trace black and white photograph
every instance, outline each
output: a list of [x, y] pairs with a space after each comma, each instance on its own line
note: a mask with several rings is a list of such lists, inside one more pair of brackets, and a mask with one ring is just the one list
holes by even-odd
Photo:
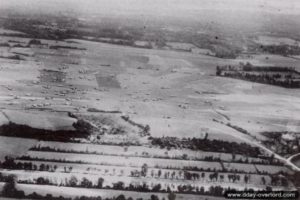
[[189, 200], [270, 199], [299, 200], [300, 182], [300, 0], [295, 0], [0, 0], [0, 200]]

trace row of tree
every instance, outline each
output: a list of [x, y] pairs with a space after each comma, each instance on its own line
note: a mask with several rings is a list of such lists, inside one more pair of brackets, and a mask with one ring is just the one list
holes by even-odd
[[[54, 172], [55, 172], [57, 168], [57, 166], [55, 165], [51, 166], [53, 165], [43, 164], [43, 163], [39, 165], [34, 164], [31, 162], [15, 162], [15, 159], [11, 157], [7, 156], [5, 156], [5, 158], [3, 162], [0, 162], [0, 168], [8, 169], [23, 170], [43, 171]], [[68, 170], [72, 171], [69, 169], [68, 169]]]
[[[171, 166], [162, 166], [156, 165], [153, 167], [159, 169], [155, 174], [155, 169], [153, 169], [148, 173], [148, 167], [146, 164], [142, 165], [140, 170], [133, 170], [130, 175], [133, 177], [144, 177], [149, 174], [152, 177], [170, 179], [168, 178], [174, 179], [183, 176], [183, 172], [193, 171], [202, 172], [202, 174], [206, 174], [203, 172], [224, 173], [247, 174], [273, 175], [267, 171], [263, 171], [251, 172], [242, 170], [232, 169], [227, 169], [224, 166], [222, 169], [210, 168], [205, 168], [194, 166], [185, 166], [182, 168], [178, 168]], [[51, 165], [42, 163], [37, 165], [29, 161], [31, 160], [35, 160], [29, 157], [20, 157], [28, 162], [15, 162], [14, 158], [6, 156], [3, 162], [0, 162], [0, 168], [15, 170], [25, 170], [38, 171], [57, 172], [57, 165]], [[70, 173], [74, 170], [72, 166], [64, 166], [62, 172], [66, 173]], [[174, 170], [179, 171], [177, 175], [175, 171], [162, 173], [161, 169]], [[45, 160], [51, 162], [56, 162], [67, 163], [67, 161]], [[284, 176], [288, 175], [282, 171], [278, 173]], [[121, 169], [121, 175], [124, 175], [124, 171]], [[87, 171], [91, 170], [87, 167]], [[79, 163], [71, 161], [73, 163]], [[80, 161], [79, 164], [83, 164]], [[41, 159], [40, 161], [45, 161]], [[115, 174], [115, 170], [113, 169], [113, 170]], [[183, 177], [186, 179], [188, 177]], [[197, 175], [194, 176], [197, 178]]]
[[259, 149], [258, 147], [254, 147], [249, 145], [250, 144], [242, 143], [231, 142], [220, 140], [211, 140], [199, 138], [184, 138], [182, 139], [174, 137], [160, 137], [162, 138], [155, 137], [151, 137], [151, 144], [155, 146], [160, 146], [158, 147], [163, 148], [172, 149], [170, 148], [179, 149], [184, 148], [193, 150], [197, 151], [198, 150], [213, 152], [230, 153], [245, 155], [243, 156], [257, 157], [262, 154]]
[[[103, 187], [104, 178], [99, 178], [96, 185], [95, 185], [85, 177], [80, 181], [73, 175], [66, 184], [61, 184], [60, 186], [70, 187], [91, 188], [122, 190], [144, 192], [154, 192], [169, 193], [168, 199], [175, 199], [176, 195], [174, 193], [168, 186], [166, 190], [159, 184], [154, 185], [150, 190], [148, 185], [144, 183], [141, 185], [134, 185], [130, 184], [126, 187], [124, 183], [120, 181], [113, 183], [113, 187]], [[35, 193], [26, 196], [24, 192], [16, 189], [16, 183], [30, 184], [49, 185], [53, 185], [49, 179], [40, 177], [34, 181], [36, 182], [28, 181], [17, 181], [17, 179], [14, 175], [4, 176], [0, 174], [0, 182], [7, 182], [4, 186], [1, 195], [7, 197], [20, 198], [43, 199], [63, 199], [63, 197], [52, 197], [52, 195], [47, 195], [44, 197]], [[232, 191], [232, 188], [226, 188], [219, 186], [210, 186], [207, 191], [204, 187], [193, 186], [188, 184], [186, 185], [177, 185], [177, 193], [203, 195], [222, 196], [227, 191]], [[279, 185], [288, 186], [288, 182], [282, 183], [286, 179], [278, 176], [273, 176], [271, 181], [274, 185], [278, 185], [278, 182], [281, 182]], [[239, 175], [230, 175], [232, 179], [238, 180], [240, 179]], [[152, 195], [151, 200], [158, 199], [157, 195]], [[249, 181], [249, 177], [245, 176], [243, 181], [248, 182]], [[218, 177], [218, 174], [211, 174], [210, 176]], [[265, 177], [262, 177], [262, 182], [266, 182]], [[115, 199], [127, 199], [122, 197], [124, 196]], [[269, 186], [266, 190], [272, 190]], [[101, 199], [101, 197], [91, 197], [96, 198]], [[253, 191], [251, 188], [247, 191]], [[80, 199], [86, 199], [84, 196]]]
[[242, 72], [244, 73], [238, 72], [224, 72], [223, 76], [233, 78], [245, 80], [253, 82], [261, 83], [279, 86], [289, 88], [300, 88], [300, 82], [298, 79], [294, 78], [291, 75], [291, 78], [285, 78], [289, 76], [286, 76], [282, 78], [277, 74], [258, 74], [248, 73]]
[[244, 64], [242, 63], [238, 66], [224, 65], [226, 66], [216, 66], [216, 76], [222, 76], [239, 79], [255, 82], [267, 84], [275, 85], [288, 88], [300, 88], [300, 80], [299, 82], [300, 73], [291, 67], [268, 66], [254, 66], [248, 62], [248, 63]]
[[[2, 191], [1, 192], [1, 196], [4, 197], [15, 198], [22, 199], [26, 198], [27, 199], [50, 200], [133, 200], [132, 196], [127, 198], [122, 194], [116, 197], [108, 198], [103, 198], [100, 196], [94, 197], [82, 196], [73, 198], [69, 197], [70, 198], [61, 196], [57, 197], [56, 197], [51, 194], [48, 194], [44, 196], [36, 193], [37, 192], [34, 192], [28, 195], [25, 195], [25, 192], [16, 188], [17, 180], [15, 176], [11, 175], [5, 177], [5, 184]], [[167, 195], [168, 199], [169, 200], [175, 200], [176, 198], [176, 194], [171, 192]], [[152, 199], [150, 200], [159, 200], [159, 196], [152, 194], [150, 198]], [[43, 182], [49, 182], [42, 178], [42, 179], [39, 180]], [[139, 200], [143, 200], [143, 198], [139, 198]], [[1, 177], [3, 178], [2, 174]]]

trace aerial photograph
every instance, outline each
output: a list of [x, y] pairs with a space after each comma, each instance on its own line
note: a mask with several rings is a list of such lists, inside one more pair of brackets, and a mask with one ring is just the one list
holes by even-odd
[[300, 0], [63, 0], [0, 0], [0, 200], [215, 200], [238, 199], [275, 199], [298, 200], [300, 188]]

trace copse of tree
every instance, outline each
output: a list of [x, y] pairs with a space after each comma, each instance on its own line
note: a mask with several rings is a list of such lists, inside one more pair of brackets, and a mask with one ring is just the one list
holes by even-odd
[[31, 39], [28, 43], [28, 46], [33, 45], [42, 45], [42, 42], [39, 40], [35, 39]]
[[91, 181], [84, 177], [81, 182], [81, 186], [85, 188], [92, 188], [93, 187], [93, 183]]
[[76, 187], [78, 183], [78, 179], [74, 176], [72, 176], [69, 181], [68, 184], [72, 187]]
[[39, 177], [36, 181], [37, 184], [42, 185], [49, 185], [50, 183], [49, 179], [43, 178], [44, 177]]
[[151, 195], [150, 199], [151, 197], [151, 200], [159, 200], [159, 197], [156, 195]]
[[175, 200], [176, 198], [176, 194], [172, 192], [168, 194], [168, 200]]

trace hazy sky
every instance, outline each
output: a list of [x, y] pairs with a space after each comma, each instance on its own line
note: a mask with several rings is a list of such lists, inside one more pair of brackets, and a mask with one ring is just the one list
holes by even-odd
[[176, 16], [181, 15], [200, 12], [203, 10], [219, 10], [220, 12], [224, 10], [233, 12], [240, 11], [244, 11], [257, 13], [266, 12], [286, 13], [293, 14], [300, 14], [300, 0], [0, 0], [0, 8], [11, 8], [16, 6], [23, 9], [30, 9], [42, 11], [63, 11], [67, 10], [80, 11], [84, 13], [88, 13], [92, 12], [96, 13], [105, 14], [119, 12], [123, 14], [147, 14]]

